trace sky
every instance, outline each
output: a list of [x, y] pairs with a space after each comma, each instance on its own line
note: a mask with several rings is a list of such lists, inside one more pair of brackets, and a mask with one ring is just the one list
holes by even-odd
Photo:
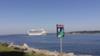
[[26, 31], [32, 28], [39, 29], [39, 28], [43, 28], [47, 30], [47, 32], [54, 33], [52, 32], [56, 32], [56, 24], [64, 24], [65, 30], [65, 32], [73, 31], [88, 30], [100, 30], [100, 0], [0, 0], [0, 35], [5, 34], [21, 34], [26, 33]]

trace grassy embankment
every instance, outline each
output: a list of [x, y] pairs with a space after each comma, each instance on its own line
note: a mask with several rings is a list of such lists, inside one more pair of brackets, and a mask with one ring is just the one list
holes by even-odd
[[17, 49], [6, 47], [9, 46], [5, 43], [1, 44], [3, 43], [0, 43], [0, 56], [46, 56], [44, 54], [40, 54], [33, 52], [35, 53], [29, 52], [31, 53], [25, 53], [21, 51], [15, 50]]

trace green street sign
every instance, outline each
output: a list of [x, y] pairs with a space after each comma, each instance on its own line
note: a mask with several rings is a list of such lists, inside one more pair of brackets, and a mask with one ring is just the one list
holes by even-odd
[[57, 29], [57, 37], [59, 38], [63, 38], [64, 36], [64, 25], [59, 24], [61, 25], [58, 24], [56, 25]]

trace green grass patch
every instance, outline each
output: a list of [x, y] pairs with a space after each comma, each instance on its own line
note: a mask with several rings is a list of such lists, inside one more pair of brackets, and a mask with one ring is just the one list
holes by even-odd
[[4, 44], [0, 44], [0, 55], [3, 56], [46, 56], [46, 55], [38, 53], [31, 53], [33, 52], [27, 53], [21, 52], [17, 50], [16, 50], [13, 48], [6, 47], [8, 46]]
[[0, 52], [4, 52], [5, 51], [6, 52], [11, 51], [15, 51], [15, 49], [11, 48], [6, 47], [8, 46], [4, 46], [0, 44]]

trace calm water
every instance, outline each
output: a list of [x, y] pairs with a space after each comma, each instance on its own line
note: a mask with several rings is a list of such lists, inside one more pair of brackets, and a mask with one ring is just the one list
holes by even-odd
[[[100, 34], [89, 34], [87, 35], [66, 35], [63, 40], [63, 51], [66, 52], [74, 52], [76, 54], [84, 54], [99, 55], [100, 56]], [[17, 44], [21, 44], [26, 43], [31, 47], [42, 49], [47, 49], [51, 51], [59, 51], [59, 40], [56, 36], [56, 34], [49, 34], [46, 36], [34, 36], [20, 35], [12, 35], [0, 36], [0, 42], [13, 42]]]

